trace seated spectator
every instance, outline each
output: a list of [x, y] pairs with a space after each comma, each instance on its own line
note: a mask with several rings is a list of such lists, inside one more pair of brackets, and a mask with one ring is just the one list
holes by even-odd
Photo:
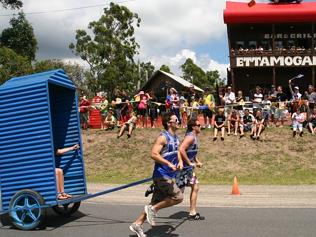
[[251, 138], [255, 132], [254, 133], [255, 125], [254, 127], [255, 119], [254, 117], [251, 113], [250, 115], [249, 109], [245, 109], [244, 111], [244, 115], [241, 120], [240, 123], [240, 130], [241, 134], [240, 137], [241, 139], [244, 135], [244, 132], [251, 131], [251, 136], [250, 134]]
[[[56, 181], [57, 191], [58, 193], [57, 198], [60, 200], [64, 200], [73, 197], [69, 194], [65, 193], [64, 188], [64, 179], [63, 170], [60, 168], [55, 168]], [[66, 153], [70, 151], [78, 150], [81, 147], [77, 144], [73, 145], [74, 146], [58, 149], [57, 148], [56, 155], [57, 156], [61, 156]]]
[[302, 138], [303, 132], [303, 124], [305, 120], [305, 117], [303, 113], [301, 113], [300, 108], [297, 108], [295, 112], [292, 115], [292, 119], [293, 133], [293, 137], [296, 137], [297, 131], [298, 130], [299, 130], [299, 134]]
[[264, 118], [261, 110], [257, 110], [256, 113], [255, 120], [255, 124], [252, 138], [255, 139], [259, 140], [260, 138], [260, 136], [265, 127], [264, 126]]
[[227, 127], [228, 131], [227, 135], [229, 136], [231, 134], [230, 131], [232, 127], [234, 130], [234, 135], [237, 135], [237, 133], [239, 125], [240, 119], [239, 115], [236, 110], [232, 110], [232, 111], [229, 115], [227, 121]]
[[214, 123], [214, 134], [213, 141], [217, 140], [217, 134], [219, 129], [221, 132], [221, 140], [224, 141], [225, 125], [225, 118], [226, 120], [224, 113], [224, 109], [222, 108], [220, 108], [215, 116]]
[[316, 108], [314, 108], [310, 115], [308, 117], [308, 127], [309, 131], [313, 134], [315, 134], [316, 130]]
[[128, 132], [127, 137], [128, 138], [130, 138], [132, 134], [132, 133], [136, 126], [137, 118], [135, 114], [135, 112], [131, 112], [131, 116], [129, 120], [122, 125], [124, 126], [122, 126], [118, 135], [117, 138], [120, 138], [124, 133], [126, 131]]
[[113, 130], [115, 127], [116, 123], [116, 119], [113, 114], [114, 112], [112, 108], [109, 108], [107, 115], [104, 121], [104, 126], [106, 130], [111, 130], [109, 129]]

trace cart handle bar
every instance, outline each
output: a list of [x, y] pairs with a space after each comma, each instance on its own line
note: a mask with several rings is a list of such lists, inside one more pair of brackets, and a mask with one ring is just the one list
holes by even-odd
[[110, 193], [124, 189], [134, 186], [149, 182], [150, 181], [152, 180], [151, 176], [150, 178], [148, 178], [130, 183], [106, 190], [96, 193], [92, 194], [88, 194], [81, 197], [75, 197], [68, 200], [59, 201], [58, 204], [62, 205], [65, 204], [69, 203], [70, 200], [72, 202], [70, 203], [77, 202], [100, 196], [106, 194]]

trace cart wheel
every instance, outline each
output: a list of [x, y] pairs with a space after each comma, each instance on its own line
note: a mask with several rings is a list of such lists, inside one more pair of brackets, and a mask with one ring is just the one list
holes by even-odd
[[44, 200], [40, 194], [32, 190], [25, 189], [16, 193], [11, 199], [9, 206], [9, 215], [13, 225], [19, 229], [24, 230], [29, 230], [34, 229], [40, 225], [45, 216], [45, 209], [40, 207], [44, 205]]
[[76, 202], [74, 203], [68, 203], [66, 204], [53, 206], [52, 209], [58, 214], [66, 217], [70, 216], [78, 210], [80, 206], [81, 202]]

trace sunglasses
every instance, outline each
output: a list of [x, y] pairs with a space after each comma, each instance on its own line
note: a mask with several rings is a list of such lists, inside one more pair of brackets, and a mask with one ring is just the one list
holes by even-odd
[[201, 127], [201, 124], [197, 124], [194, 126]]
[[179, 120], [177, 118], [173, 121], [169, 121], [169, 123], [179, 123]]

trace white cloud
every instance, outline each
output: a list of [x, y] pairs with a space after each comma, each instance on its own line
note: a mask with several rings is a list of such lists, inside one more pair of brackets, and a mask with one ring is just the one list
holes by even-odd
[[[174, 72], [180, 72], [179, 66], [184, 63], [185, 59], [191, 58], [200, 66], [206, 70], [213, 69], [219, 69], [222, 76], [226, 77], [226, 65], [219, 63], [214, 60], [219, 55], [213, 55], [213, 52], [203, 51], [203, 55], [197, 55], [192, 49], [199, 49], [199, 45], [214, 44], [219, 41], [226, 40], [226, 27], [223, 21], [223, 10], [225, 7], [225, 0], [201, 0], [197, 1], [189, 0], [136, 0], [123, 3], [132, 11], [139, 14], [142, 20], [141, 27], [136, 30], [136, 40], [141, 45], [139, 58], [143, 61], [147, 61], [151, 60], [158, 68], [163, 64], [169, 65]], [[69, 43], [75, 42], [75, 33], [76, 29], [87, 29], [89, 22], [99, 19], [103, 12], [103, 7], [36, 15], [27, 15], [27, 19], [32, 23], [38, 42], [39, 50], [37, 55], [39, 59], [51, 59], [56, 58], [81, 62], [74, 59], [75, 55], [68, 48]], [[24, 0], [24, 13], [50, 10], [66, 9], [90, 5], [106, 4], [100, 0], [89, 0], [88, 2], [83, 0], [58, 0], [50, 1]], [[7, 26], [10, 17], [3, 17], [0, 22], [0, 30]], [[0, 14], [5, 14], [12, 11], [0, 10]]]
[[221, 77], [221, 78], [225, 78], [227, 77], [227, 73], [226, 71], [229, 66], [229, 64], [223, 64], [218, 62], [211, 58], [211, 56], [207, 54], [199, 55], [198, 56], [195, 52], [188, 49], [184, 49], [180, 51], [174, 56], [165, 56], [167, 55], [158, 56], [151, 58], [150, 61], [154, 64], [157, 69], [159, 69], [162, 64], [168, 65], [173, 73], [180, 76], [182, 75], [182, 72], [180, 66], [187, 60], [185, 59], [191, 58], [195, 64], [202, 68], [205, 71], [213, 70], [218, 70]]

